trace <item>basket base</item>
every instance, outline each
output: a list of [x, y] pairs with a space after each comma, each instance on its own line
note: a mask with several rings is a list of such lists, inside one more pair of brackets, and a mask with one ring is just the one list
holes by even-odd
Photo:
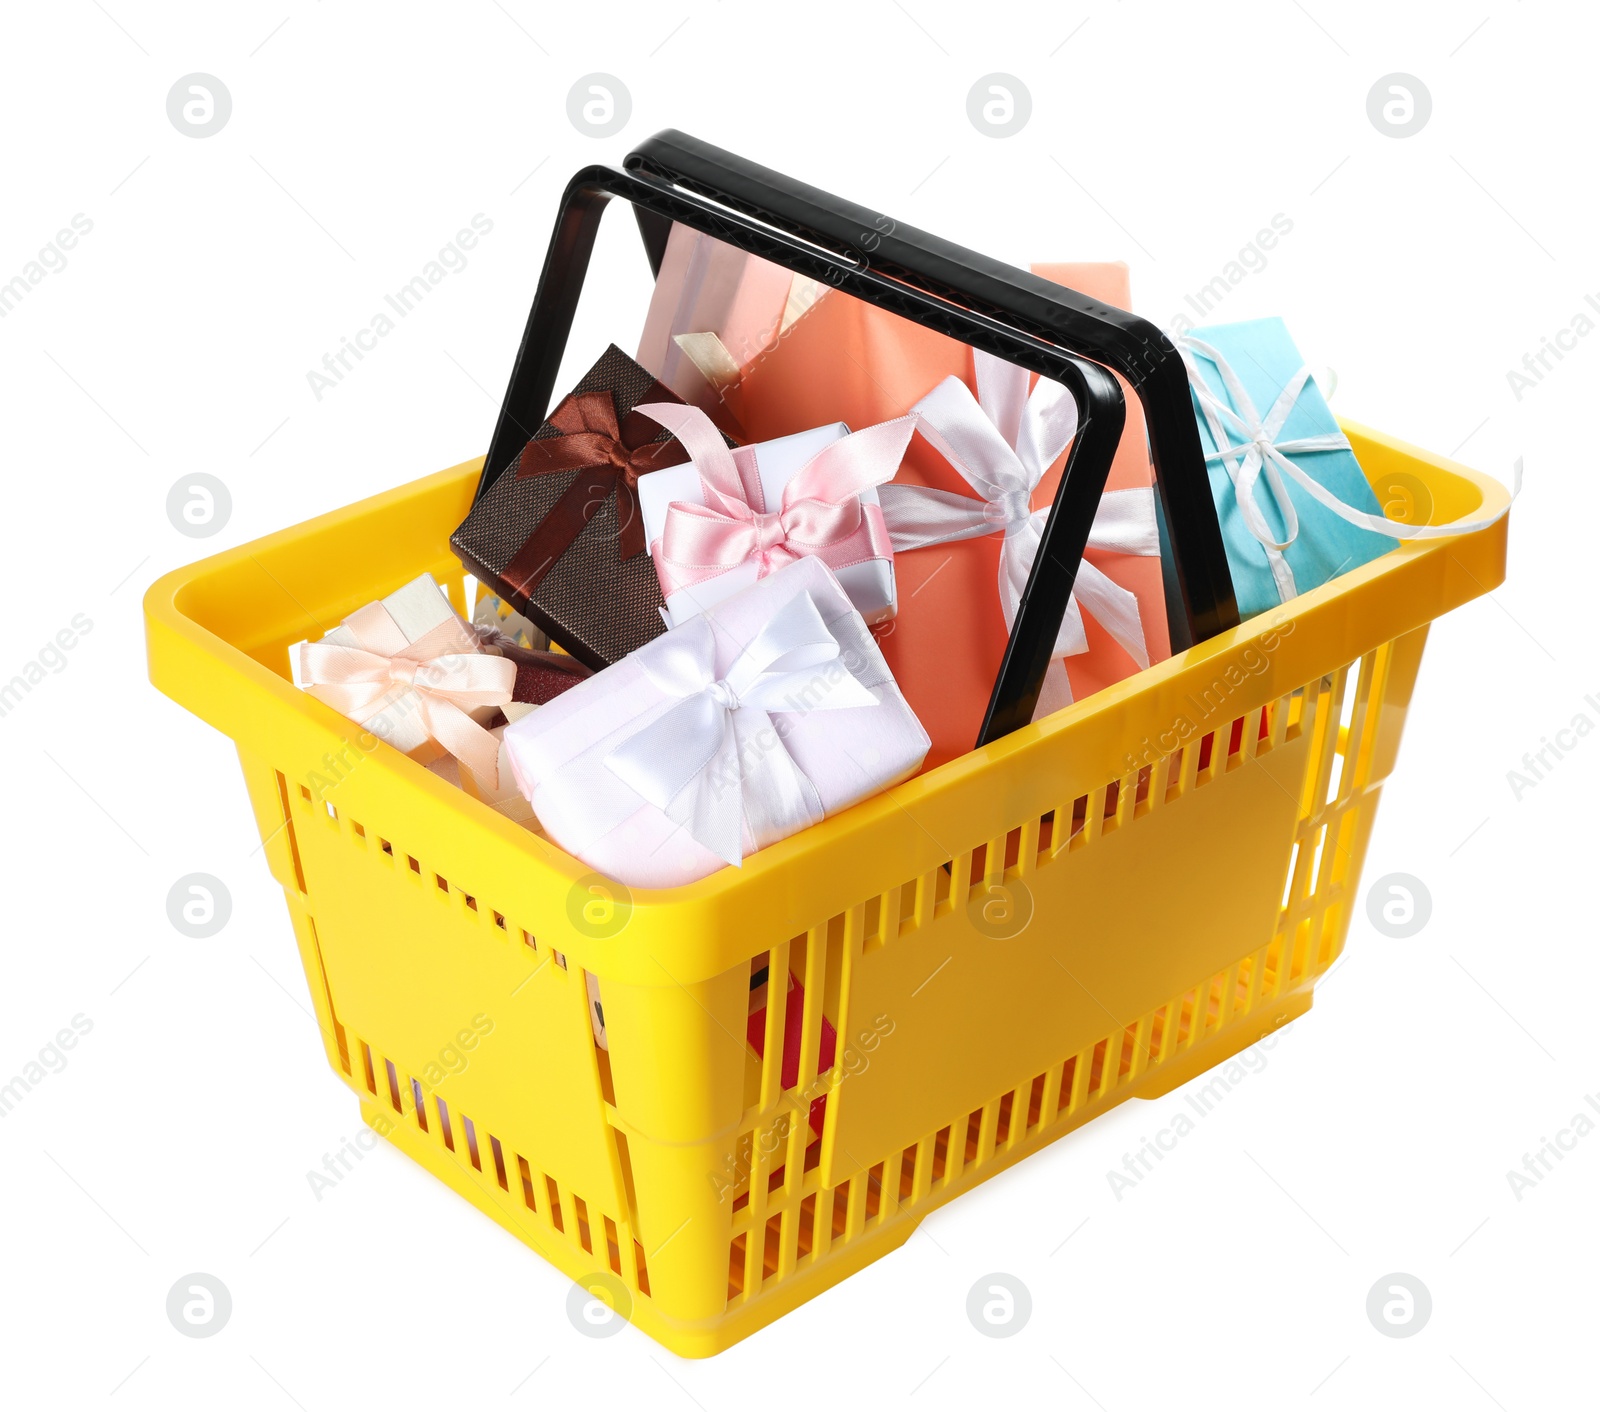
[[[678, 1356], [690, 1359], [710, 1357], [745, 1339], [783, 1315], [906, 1243], [921, 1218], [893, 1221], [864, 1234], [825, 1263], [795, 1273], [760, 1301], [735, 1308], [713, 1320], [694, 1322], [666, 1318], [648, 1299], [636, 1299], [628, 1316], [630, 1323]], [[496, 1201], [466, 1160], [430, 1141], [410, 1124], [394, 1121], [392, 1114], [364, 1097], [360, 1101], [361, 1117], [369, 1126], [574, 1281], [585, 1287], [597, 1276], [615, 1285], [602, 1256], [587, 1254], [565, 1240], [548, 1236], [538, 1225], [517, 1219], [517, 1207]]]
[[[710, 1357], [750, 1336], [798, 1306], [903, 1245], [928, 1213], [1103, 1111], [1131, 1097], [1156, 1100], [1254, 1044], [1311, 1009], [1312, 993], [1309, 985], [1262, 1009], [1259, 1023], [1232, 1023], [1179, 1059], [1172, 1060], [1103, 1103], [1092, 1105], [1071, 1126], [1037, 1133], [1008, 1151], [995, 1153], [983, 1170], [937, 1194], [915, 1215], [908, 1213], [870, 1229], [822, 1263], [796, 1271], [770, 1292], [713, 1320], [694, 1322], [669, 1319], [648, 1299], [635, 1300], [628, 1320], [672, 1352], [686, 1358]], [[521, 1208], [492, 1189], [464, 1155], [449, 1151], [363, 1095], [360, 1105], [364, 1122], [581, 1286], [598, 1277], [615, 1286], [602, 1255], [587, 1252], [522, 1216]]]

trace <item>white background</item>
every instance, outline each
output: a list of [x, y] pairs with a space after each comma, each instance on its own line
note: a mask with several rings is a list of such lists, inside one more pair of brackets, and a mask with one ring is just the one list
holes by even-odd
[[[1597, 295], [1593, 8], [1574, 4], [1084, 4], [947, 6], [864, 0], [839, 18], [789, 7], [470, 0], [447, 11], [281, 1], [223, 6], [74, 1], [8, 9], [0, 111], [7, 147], [0, 283], [18, 273], [80, 212], [94, 228], [0, 323], [0, 379], [11, 586], [0, 622], [0, 679], [9, 679], [79, 612], [94, 628], [0, 726], [7, 784], [0, 1081], [81, 1014], [94, 1028], [0, 1123], [5, 1381], [16, 1406], [328, 1408], [344, 1405], [767, 1407], [939, 1406], [1528, 1408], [1592, 1403], [1600, 1133], [1587, 1138], [1519, 1202], [1505, 1176], [1600, 1092], [1593, 874], [1596, 735], [1518, 800], [1506, 772], [1581, 711], [1600, 724], [1594, 605], [1597, 338], [1584, 340], [1519, 400], [1506, 375]], [[1506, 587], [1437, 624], [1365, 877], [1404, 871], [1432, 892], [1432, 920], [1409, 941], [1381, 937], [1359, 911], [1345, 961], [1260, 1068], [1120, 1202], [1105, 1175], [1179, 1110], [1182, 1097], [1126, 1105], [931, 1216], [906, 1247], [716, 1360], [685, 1364], [634, 1331], [597, 1342], [567, 1322], [565, 1278], [387, 1146], [317, 1201], [305, 1175], [360, 1127], [355, 1102], [326, 1069], [282, 903], [259, 855], [231, 744], [155, 693], [144, 678], [140, 594], [164, 570], [483, 452], [565, 178], [670, 125], [1003, 259], [1128, 259], [1137, 309], [1164, 324], [1279, 212], [1294, 228], [1217, 315], [1285, 314], [1306, 356], [1338, 369], [1340, 412], [1505, 477], [1526, 460]], [[320, 401], [306, 377], [480, 211], [494, 224], [469, 261]], [[1013, 1273], [1032, 1290], [1032, 1321], [1009, 1340], [979, 1338], [964, 1313], [968, 1288], [989, 1271]], [[230, 1324], [207, 1341], [179, 1337], [164, 1313], [168, 1288], [191, 1270], [215, 1274], [233, 1294]], [[233, 920], [212, 940], [186, 940], [166, 920], [167, 889], [191, 871], [226, 881]], [[230, 487], [233, 516], [214, 540], [183, 538], [165, 516], [168, 487], [202, 470]], [[1434, 1313], [1415, 1338], [1382, 1338], [1364, 1312], [1373, 1282], [1397, 1270], [1427, 1284]], [[598, 141], [567, 121], [567, 91], [595, 70], [618, 76], [633, 96], [628, 126]], [[1033, 117], [1015, 137], [986, 138], [967, 119], [967, 90], [995, 70], [1027, 85]], [[1434, 100], [1426, 128], [1396, 140], [1367, 119], [1368, 89], [1396, 70], [1420, 77]], [[221, 132], [196, 141], [168, 121], [168, 89], [197, 70], [222, 79], [234, 108]], [[635, 299], [614, 335], [630, 346], [643, 307]]]

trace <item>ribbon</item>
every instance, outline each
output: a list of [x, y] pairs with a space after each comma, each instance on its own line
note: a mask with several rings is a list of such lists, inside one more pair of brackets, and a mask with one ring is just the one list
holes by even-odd
[[[1490, 516], [1460, 519], [1443, 525], [1409, 525], [1351, 507], [1297, 465], [1292, 456], [1330, 450], [1353, 450], [1347, 438], [1338, 432], [1281, 440], [1282, 429], [1314, 371], [1306, 364], [1286, 384], [1264, 418], [1260, 415], [1237, 373], [1217, 349], [1190, 334], [1176, 339], [1194, 394], [1216, 450], [1205, 455], [1208, 463], [1221, 462], [1231, 480], [1244, 524], [1263, 549], [1281, 600], [1285, 603], [1299, 592], [1283, 553], [1299, 535], [1299, 519], [1282, 477], [1288, 476], [1323, 506], [1348, 524], [1396, 539], [1426, 539], [1451, 537], [1489, 527], [1509, 511], [1509, 503]], [[1256, 497], [1264, 479], [1284, 526], [1284, 539], [1276, 538]], [[1196, 355], [1214, 364], [1228, 399], [1219, 398], [1201, 375]], [[1511, 500], [1521, 492], [1522, 462], [1516, 461]]]
[[[499, 576], [508, 589], [529, 598], [558, 559], [571, 547], [608, 497], [614, 497], [619, 531], [618, 559], [626, 561], [646, 548], [636, 489], [639, 474], [683, 462], [684, 449], [672, 441], [656, 442], [657, 428], [634, 408], [619, 425], [613, 394], [604, 390], [568, 395], [546, 418], [563, 435], [526, 442], [515, 473], [520, 478], [580, 471]], [[645, 395], [671, 396], [656, 382]]]
[[[947, 377], [912, 409], [919, 429], [981, 498], [917, 486], [888, 484], [879, 493], [895, 553], [999, 533], [1004, 535], [999, 572], [999, 595], [1008, 632], [1013, 626], [1049, 511], [1031, 509], [1031, 496], [1048, 468], [1068, 445], [1077, 429], [1077, 406], [1063, 386], [1041, 378], [1029, 396], [1027, 370], [974, 349], [977, 398], [959, 378]], [[1137, 597], [1084, 558], [1078, 568], [1073, 593], [1059, 629], [1036, 711], [1036, 718], [1071, 703], [1072, 694], [1062, 659], [1088, 650], [1081, 612], [1088, 611], [1141, 668], [1150, 664]], [[1143, 487], [1103, 494], [1088, 538], [1089, 549], [1152, 557], [1160, 554], [1153, 489]]]
[[880, 509], [860, 502], [861, 491], [886, 483], [896, 473], [916, 423], [910, 414], [837, 439], [819, 451], [786, 483], [779, 508], [768, 513], [757, 469], [757, 447], [730, 450], [707, 415], [697, 407], [671, 403], [651, 403], [635, 408], [672, 431], [698, 472], [705, 504], [677, 501], [668, 506], [660, 540], [654, 551], [665, 591], [674, 592], [719, 575], [747, 561], [756, 562], [758, 579], [803, 556], [817, 556], [835, 570], [873, 558], [890, 559], [893, 552]]
[[[720, 677], [715, 668], [715, 630], [709, 618], [698, 616], [632, 654], [647, 679], [673, 704], [607, 752], [604, 767], [631, 791], [662, 811], [708, 850], [735, 867], [742, 863], [742, 825], [748, 824], [756, 849], [821, 820], [825, 812], [815, 787], [790, 757], [771, 715], [876, 706], [864, 663], [872, 660], [848, 629], [860, 619], [848, 613], [830, 628], [809, 593], [801, 592], [781, 607]], [[616, 821], [589, 820], [597, 835]]]
[[470, 709], [505, 705], [510, 699], [518, 668], [510, 659], [478, 652], [476, 638], [454, 615], [410, 644], [382, 603], [371, 603], [346, 619], [344, 626], [356, 639], [355, 647], [322, 642], [300, 644], [301, 681], [326, 703], [365, 726], [373, 719], [375, 707], [398, 686], [409, 688], [427, 734], [480, 778], [498, 789], [498, 741], [467, 714]]

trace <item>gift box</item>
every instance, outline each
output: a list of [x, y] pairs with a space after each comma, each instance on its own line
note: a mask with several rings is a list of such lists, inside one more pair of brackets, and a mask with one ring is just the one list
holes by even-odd
[[[996, 596], [1002, 622], [990, 625], [987, 636], [1005, 639], [1013, 627], [1039, 548], [1049, 507], [1032, 508], [1033, 491], [1076, 431], [1077, 409], [1065, 387], [1041, 379], [1030, 389], [1027, 371], [975, 349], [976, 397], [960, 379], [947, 378], [913, 409], [920, 431], [968, 484], [967, 496], [910, 484], [884, 487], [884, 511], [896, 553], [953, 548], [981, 538], [1000, 538]], [[1139, 598], [1100, 569], [1087, 555], [1080, 563], [1035, 710], [1035, 719], [1071, 704], [1073, 694], [1064, 661], [1088, 652], [1084, 610], [1111, 635], [1135, 670], [1151, 663]], [[1088, 541], [1096, 548], [1144, 557], [1158, 570], [1160, 548], [1153, 489], [1138, 487], [1104, 493]], [[979, 687], [983, 696], [970, 698], [980, 711], [988, 698], [987, 683], [962, 672], [958, 684]]]
[[658, 471], [640, 481], [639, 493], [647, 540], [665, 600], [666, 619], [675, 627], [798, 557], [815, 555], [827, 563], [868, 625], [894, 617], [896, 606], [892, 550], [876, 487], [894, 476], [914, 427], [909, 417], [852, 433], [840, 422], [759, 444], [728, 448], [705, 413], [695, 406], [641, 405], [640, 411], [668, 425], [692, 457], [689, 464]]
[[781, 336], [821, 293], [826, 286], [676, 222], [671, 228], [636, 357], [680, 398], [709, 412], [715, 420], [737, 434], [739, 429], [721, 395], [724, 388], [737, 384], [744, 367]]
[[[791, 973], [786, 973], [786, 993], [784, 1005], [784, 1032], [780, 1066], [780, 1087], [785, 1090], [794, 1088], [798, 1082], [801, 1043], [804, 1032], [804, 988]], [[764, 1058], [770, 968], [763, 967], [751, 977], [750, 1011], [747, 1020], [747, 1042], [758, 1058]], [[832, 1022], [824, 1014], [820, 1019], [819, 1041], [816, 1070], [820, 1076], [833, 1067], [837, 1054], [837, 1032]], [[824, 1126], [827, 1095], [822, 1093], [812, 1099], [808, 1106], [808, 1123], [813, 1132], [820, 1138]]]
[[[684, 401], [700, 406], [746, 441], [771, 441], [836, 421], [863, 428], [900, 417], [942, 377], [972, 375], [968, 346], [842, 293], [794, 275], [776, 266], [709, 237], [674, 226], [669, 242], [704, 250], [720, 271], [724, 286], [738, 285], [745, 304], [736, 310], [730, 300], [697, 299], [683, 284], [688, 261], [662, 263], [640, 347], [640, 362], [667, 382]], [[914, 442], [908, 451], [908, 470], [923, 464], [933, 483], [956, 488], [936, 456]], [[753, 278], [744, 272], [765, 267], [765, 275]]]
[[826, 565], [814, 556], [796, 560], [660, 637], [507, 729], [505, 737], [513, 769], [550, 839], [597, 871], [632, 887], [665, 887], [691, 882], [898, 782], [920, 768], [929, 739], [904, 701], [865, 624]]
[[574, 657], [598, 671], [663, 632], [661, 592], [646, 547], [636, 494], [639, 477], [659, 467], [682, 463], [687, 455], [665, 428], [635, 412], [639, 402], [677, 402], [676, 396], [613, 345], [557, 406], [480, 497], [450, 541], [465, 565]]
[[1268, 318], [1193, 330], [1177, 340], [1188, 370], [1209, 475], [1241, 617], [1256, 615], [1375, 558], [1396, 546], [1396, 538], [1366, 526], [1382, 517], [1377, 498], [1281, 318]]
[[[510, 660], [517, 670], [512, 690], [512, 703], [527, 706], [544, 704], [592, 674], [591, 669], [568, 654], [524, 645], [501, 624], [480, 623], [475, 616], [473, 628], [485, 650]], [[509, 705], [506, 710], [507, 719], [513, 718]]]
[[426, 765], [447, 753], [493, 784], [498, 781], [498, 743], [486, 728], [511, 699], [519, 668], [510, 660], [485, 648], [479, 633], [455, 612], [432, 576], [425, 573], [382, 600], [359, 609], [317, 642], [301, 642], [290, 649], [291, 671], [295, 684], [361, 725], [367, 731]]
[[484, 594], [474, 610], [472, 626], [485, 650], [509, 659], [517, 668], [510, 701], [500, 708], [500, 723], [488, 725], [498, 747], [496, 779], [484, 779], [448, 757], [431, 767], [474, 798], [532, 832], [542, 832], [530, 803], [519, 789], [507, 757], [503, 738], [506, 727], [591, 675], [593, 671], [569, 655], [548, 650], [546, 635], [496, 595]]
[[[751, 438], [777, 438], [834, 417], [860, 427], [904, 415], [949, 378], [964, 384], [990, 427], [1011, 438], [1001, 447], [985, 436], [989, 462], [1033, 482], [1027, 497], [1029, 512], [1046, 510], [1055, 494], [1071, 430], [1046, 449], [1038, 440], [1043, 403], [1035, 407], [1019, 463], [1017, 437], [1039, 380], [1014, 368], [992, 377], [986, 411], [973, 350], [957, 340], [830, 289], [719, 392]], [[988, 514], [985, 530], [969, 519], [970, 538], [940, 539], [956, 525], [949, 515], [934, 525], [913, 521], [910, 532], [894, 548], [899, 609], [891, 627], [879, 629], [879, 644], [908, 701], [930, 734], [929, 768], [968, 751], [975, 741], [1005, 649], [1018, 580], [1032, 562], [1025, 545], [1037, 542], [1037, 525], [1017, 524], [1022, 538], [999, 532], [1022, 508], [1014, 495], [1001, 496], [991, 511], [947, 451], [924, 434], [912, 438], [894, 483], [878, 492], [886, 508], [903, 486], [920, 486], [961, 502], [954, 508], [974, 517]], [[1085, 696], [1171, 654], [1155, 514], [1154, 482], [1139, 399], [1125, 383], [1126, 423], [1060, 642], [1062, 658], [1047, 677], [1040, 714]], [[1125, 264], [1035, 264], [1034, 273], [1123, 308], [1130, 300]], [[987, 464], [968, 467], [994, 486]], [[947, 388], [942, 405], [952, 406], [956, 395]]]

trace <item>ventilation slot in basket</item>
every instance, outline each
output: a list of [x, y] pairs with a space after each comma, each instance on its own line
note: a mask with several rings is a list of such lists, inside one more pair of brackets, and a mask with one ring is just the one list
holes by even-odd
[[1014, 1092], [1008, 1092], [1000, 1099], [996, 1128], [995, 1140], [997, 1145], [1005, 1142], [1010, 1135], [1010, 1123], [1014, 1098]]
[[403, 1108], [397, 1071], [392, 1061], [386, 1059], [385, 1064], [388, 1082], [388, 1090], [391, 1104], [395, 1112], [399, 1113], [403, 1112]]
[[1078, 1067], [1078, 1056], [1071, 1056], [1063, 1064], [1057, 1107], [1057, 1112], [1071, 1112], [1076, 1102], [1074, 1088]]
[[[303, 895], [307, 894], [304, 872], [290, 805], [290, 799], [286, 777], [280, 770], [275, 773], [283, 819], [283, 830], [288, 842], [297, 889]], [[309, 791], [301, 785], [302, 795], [309, 801]]]
[[606, 1242], [608, 1264], [614, 1274], [620, 1277], [622, 1273], [621, 1255], [617, 1227], [611, 1216], [602, 1216], [603, 1225]]
[[766, 1223], [763, 1247], [763, 1261], [762, 1278], [763, 1284], [778, 1273], [780, 1262], [783, 1214], [779, 1213], [770, 1217]]
[[1041, 1120], [1043, 1108], [1043, 1092], [1047, 1075], [1042, 1073], [1033, 1080], [1030, 1088], [1026, 1124], [1026, 1128], [1030, 1131], [1037, 1127]]

